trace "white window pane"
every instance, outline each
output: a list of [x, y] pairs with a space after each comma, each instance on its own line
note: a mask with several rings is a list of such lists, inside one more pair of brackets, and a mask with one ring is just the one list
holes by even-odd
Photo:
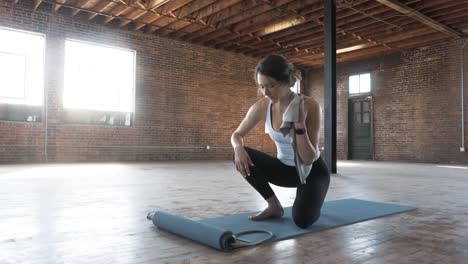
[[1, 82], [0, 87], [0, 97], [8, 98], [12, 98], [23, 99], [26, 97], [25, 90], [25, 64], [26, 56], [21, 54], [14, 54], [4, 53], [0, 52], [0, 78]]
[[299, 93], [300, 91], [300, 80], [296, 80], [295, 85], [290, 88], [290, 90], [294, 92], [295, 93]]
[[24, 32], [0, 27], [0, 103], [14, 104], [41, 105], [43, 101], [44, 61], [45, 37], [36, 33]]
[[353, 75], [355, 76], [350, 76], [349, 81], [349, 93], [351, 94], [355, 94], [359, 93], [359, 75]]
[[135, 53], [132, 51], [73, 41], [66, 41], [65, 56], [65, 78], [64, 107], [68, 108], [98, 110], [108, 111], [133, 112], [134, 66]]
[[370, 84], [370, 74], [368, 73], [366, 74], [361, 74], [360, 77], [360, 93], [366, 93], [370, 92], [371, 89]]

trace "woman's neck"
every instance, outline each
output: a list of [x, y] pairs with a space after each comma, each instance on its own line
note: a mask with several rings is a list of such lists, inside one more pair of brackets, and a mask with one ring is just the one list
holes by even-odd
[[293, 95], [295, 94], [291, 91], [288, 92], [281, 96], [276, 100], [271, 103], [278, 105], [280, 109], [284, 109], [287, 108], [287, 107], [293, 99], [294, 98]]

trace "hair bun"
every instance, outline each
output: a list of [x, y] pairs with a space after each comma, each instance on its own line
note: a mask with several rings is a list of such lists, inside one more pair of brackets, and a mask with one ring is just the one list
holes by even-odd
[[296, 83], [295, 70], [294, 65], [288, 62], [285, 56], [281, 55], [268, 55], [260, 60], [256, 68], [256, 74], [260, 73], [268, 76], [278, 81], [286, 83], [291, 87]]

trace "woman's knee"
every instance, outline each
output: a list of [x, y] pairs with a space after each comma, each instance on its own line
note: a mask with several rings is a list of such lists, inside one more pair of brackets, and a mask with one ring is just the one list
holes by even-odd
[[319, 219], [320, 215], [320, 210], [309, 215], [305, 214], [294, 214], [293, 216], [293, 220], [296, 226], [303, 229], [307, 228], [313, 224]]

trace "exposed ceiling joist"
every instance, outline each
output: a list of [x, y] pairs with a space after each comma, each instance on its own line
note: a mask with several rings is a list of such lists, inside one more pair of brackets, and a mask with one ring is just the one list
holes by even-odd
[[[99, 23], [108, 27], [124, 27], [128, 30], [139, 30], [143, 33], [156, 35], [257, 58], [268, 54], [277, 53], [284, 54], [300, 67], [318, 66], [323, 57], [323, 0], [86, 0], [22, 0], [31, 11], [38, 9], [42, 12], [59, 12], [63, 15], [75, 16], [75, 20], [81, 19], [86, 23]], [[467, 0], [399, 0], [376, 0], [337, 0], [336, 29], [337, 35], [338, 61], [352, 60], [432, 43], [456, 37], [468, 37]], [[20, 0], [12, 0], [15, 4]]]
[[151, 11], [154, 10], [167, 3], [172, 0], [150, 0], [147, 2], [146, 9], [147, 9]]
[[34, 0], [34, 10], [36, 10], [38, 8], [42, 1], [40, 0]]
[[454, 30], [425, 15], [416, 10], [413, 9], [395, 0], [375, 0], [399, 12], [415, 19], [433, 28], [450, 36], [459, 38], [460, 34]]
[[[54, 13], [57, 13], [59, 10], [61, 6], [62, 5], [54, 5], [52, 9]], [[64, 3], [67, 1], [65, 0], [58, 0], [59, 2]]]

